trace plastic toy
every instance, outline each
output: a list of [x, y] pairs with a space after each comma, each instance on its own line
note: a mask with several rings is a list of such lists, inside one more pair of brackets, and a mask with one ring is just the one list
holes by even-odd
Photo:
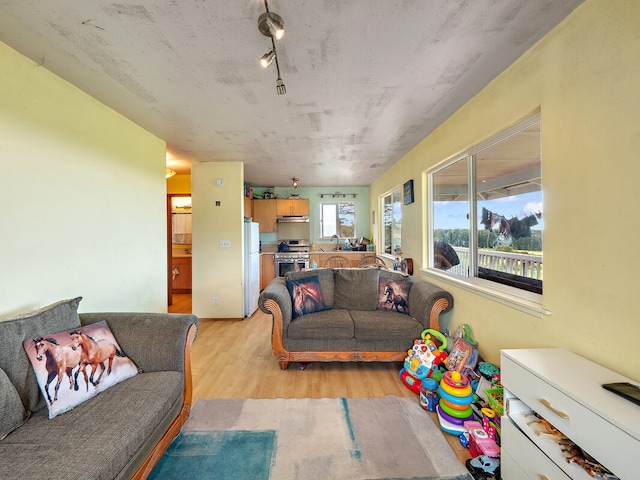
[[467, 460], [465, 464], [467, 469], [471, 474], [475, 480], [487, 480], [487, 475], [496, 478], [500, 478], [500, 463], [498, 459], [489, 457], [485, 455], [482, 455], [475, 458]]
[[465, 421], [463, 425], [469, 433], [469, 452], [472, 457], [477, 457], [481, 455], [486, 455], [490, 457], [499, 457], [500, 453], [500, 447], [496, 444], [495, 440], [491, 439], [480, 423], [471, 419], [470, 421]]
[[458, 436], [462, 434], [465, 430], [463, 426], [461, 425], [450, 422], [445, 418], [443, 417], [442, 412], [439, 405], [436, 408], [436, 412], [438, 416], [439, 423], [441, 428], [444, 432]]
[[441, 398], [436, 410], [440, 424], [441, 429], [446, 432], [460, 435], [464, 430], [464, 425], [465, 421], [473, 420], [473, 411], [470, 404], [473, 399], [473, 393], [471, 387], [470, 380], [464, 375], [457, 371], [444, 373], [438, 389], [438, 393]]
[[[400, 372], [400, 377], [405, 385], [412, 391], [419, 394], [420, 382], [422, 379], [431, 377], [435, 373], [437, 373], [437, 366], [443, 363], [447, 357], [445, 350], [447, 345], [446, 337], [436, 330], [426, 329], [421, 334], [421, 338], [415, 341], [411, 350], [408, 350], [408, 355], [404, 361], [403, 368]], [[440, 346], [436, 345], [436, 341], [440, 342]]]
[[419, 394], [420, 390], [421, 381], [411, 375], [407, 372], [405, 368], [402, 368], [399, 373], [400, 378], [404, 385], [408, 388], [414, 393]]

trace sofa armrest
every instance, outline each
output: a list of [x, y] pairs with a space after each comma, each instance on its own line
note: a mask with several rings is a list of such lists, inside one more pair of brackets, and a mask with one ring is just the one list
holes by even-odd
[[286, 335], [287, 330], [292, 318], [292, 304], [290, 295], [286, 285], [285, 279], [279, 277], [272, 280], [266, 288], [262, 292], [259, 298], [259, 307], [264, 313], [271, 314], [275, 313], [270, 308], [269, 302], [265, 305], [266, 300], [272, 300], [276, 302], [280, 309], [282, 317], [282, 328]]
[[422, 324], [425, 329], [429, 329], [439, 330], [439, 315], [450, 310], [453, 306], [453, 297], [449, 292], [436, 285], [424, 280], [414, 280], [409, 295], [409, 310], [412, 316]]
[[[185, 351], [188, 343], [193, 341], [197, 331], [198, 321], [196, 316], [181, 314], [108, 312], [110, 313], [79, 313], [81, 324], [86, 325], [102, 321], [106, 321], [114, 336], [126, 355], [130, 357], [142, 371], [177, 371], [184, 372], [185, 366]], [[189, 330], [193, 325], [194, 329], [191, 334], [194, 338], [189, 339]]]

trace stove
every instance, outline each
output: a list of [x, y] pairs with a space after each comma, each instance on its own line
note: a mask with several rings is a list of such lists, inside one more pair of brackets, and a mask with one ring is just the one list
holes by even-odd
[[290, 239], [286, 240], [279, 240], [278, 247], [278, 251], [274, 256], [276, 275], [283, 278], [288, 271], [299, 271], [309, 267], [310, 254], [309, 253], [309, 240], [303, 239]]

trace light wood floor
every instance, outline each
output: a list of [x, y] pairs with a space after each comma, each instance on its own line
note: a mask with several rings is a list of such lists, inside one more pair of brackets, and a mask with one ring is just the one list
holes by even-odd
[[[197, 338], [192, 348], [193, 399], [201, 398], [375, 398], [389, 395], [419, 398], [402, 384], [398, 375], [401, 363], [310, 363], [303, 372], [297, 363], [291, 363], [287, 370], [281, 370], [271, 350], [270, 340], [271, 328], [271, 317], [258, 310], [252, 317], [241, 320], [200, 320]], [[169, 310], [174, 313], [191, 313], [191, 295], [174, 295], [174, 303]], [[468, 451], [460, 445], [457, 437], [442, 433], [462, 463], [469, 457]], [[426, 413], [437, 424], [436, 414]]]

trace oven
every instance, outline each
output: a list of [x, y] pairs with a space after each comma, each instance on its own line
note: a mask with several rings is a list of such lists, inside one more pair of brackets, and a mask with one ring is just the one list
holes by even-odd
[[275, 253], [275, 271], [277, 276], [284, 277], [288, 271], [299, 271], [309, 268], [309, 254]]
[[309, 250], [309, 240], [280, 240], [278, 247], [278, 251], [274, 256], [276, 277], [284, 277], [288, 271], [299, 271], [309, 268], [310, 257]]

